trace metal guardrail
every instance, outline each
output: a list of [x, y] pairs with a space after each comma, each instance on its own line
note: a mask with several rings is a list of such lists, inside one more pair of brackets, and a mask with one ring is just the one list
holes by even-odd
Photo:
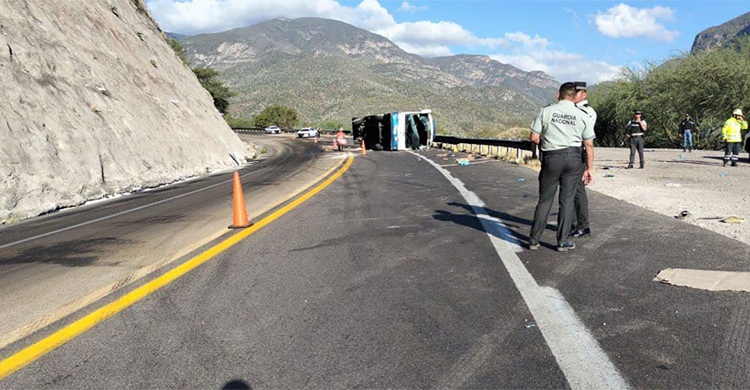
[[531, 151], [531, 158], [538, 159], [537, 146], [530, 140], [500, 139], [489, 139], [463, 138], [451, 136], [442, 136], [438, 135], [434, 137], [434, 143], [454, 145], [458, 146], [460, 151], [466, 151], [467, 149], [472, 152], [474, 151], [474, 146], [479, 146], [479, 152], [482, 153], [482, 146], [487, 146], [490, 154], [490, 147], [496, 147], [496, 154], [499, 154], [499, 148], [503, 147], [509, 149], [515, 149], [517, 154], [517, 158], [521, 158], [522, 151]]
[[[249, 127], [245, 128], [235, 127], [231, 127], [232, 130], [237, 133], [252, 133], [265, 132], [265, 128], [261, 127]], [[321, 134], [335, 134], [338, 130], [329, 130], [321, 129]], [[300, 129], [294, 129], [290, 130], [286, 129], [281, 129], [281, 133], [295, 133]], [[353, 132], [350, 130], [343, 130], [344, 133], [348, 135]]]

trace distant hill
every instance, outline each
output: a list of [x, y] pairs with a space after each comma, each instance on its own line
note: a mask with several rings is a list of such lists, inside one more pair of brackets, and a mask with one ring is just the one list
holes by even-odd
[[709, 28], [699, 33], [696, 37], [690, 53], [695, 54], [704, 51], [709, 51], [724, 47], [728, 44], [736, 40], [738, 37], [750, 35], [750, 12], [748, 12], [720, 25]]
[[297, 108], [305, 125], [333, 120], [347, 125], [353, 116], [401, 110], [434, 109], [442, 133], [467, 134], [488, 128], [502, 130], [510, 126], [527, 123], [540, 107], [553, 99], [558, 82], [542, 72], [526, 72], [483, 56], [463, 55], [438, 58], [425, 58], [406, 52], [386, 38], [338, 21], [315, 18], [286, 19], [282, 18], [225, 32], [180, 38], [193, 66], [209, 66], [219, 70], [227, 84], [239, 93], [230, 109], [235, 116], [251, 117], [269, 104], [280, 103]]

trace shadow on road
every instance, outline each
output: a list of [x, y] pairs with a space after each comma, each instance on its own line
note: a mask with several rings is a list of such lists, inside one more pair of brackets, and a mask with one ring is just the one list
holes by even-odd
[[104, 253], [111, 250], [113, 246], [133, 243], [129, 240], [125, 240], [114, 237], [104, 237], [96, 239], [81, 240], [61, 242], [50, 245], [37, 246], [26, 249], [14, 254], [8, 259], [0, 258], [0, 265], [19, 264], [42, 263], [54, 264], [69, 267], [103, 266], [107, 267], [118, 266], [121, 262], [111, 263], [99, 263], [97, 262]]
[[223, 385], [221, 389], [224, 390], [252, 390], [252, 388], [250, 384], [249, 384], [243, 380], [237, 379], [235, 379], [228, 382], [224, 385]]
[[[519, 232], [519, 230], [530, 228], [532, 221], [527, 219], [489, 209], [485, 207], [486, 215], [501, 220], [507, 228], [498, 227], [487, 232], [502, 240], [518, 246], [522, 242], [528, 242], [529, 236]], [[446, 205], [462, 208], [471, 214], [455, 214], [449, 211], [441, 210], [436, 210], [433, 218], [439, 221], [448, 221], [480, 231], [485, 233], [485, 229], [479, 219], [482, 215], [476, 215], [472, 206], [466, 204], [455, 202], [450, 202]], [[552, 249], [556, 249], [556, 246], [542, 242], [542, 246]], [[556, 231], [556, 227], [547, 223], [546, 229], [552, 231]], [[516, 224], [526, 225], [523, 227]]]

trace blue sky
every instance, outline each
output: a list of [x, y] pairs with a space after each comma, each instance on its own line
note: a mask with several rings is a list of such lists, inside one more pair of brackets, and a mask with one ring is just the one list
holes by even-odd
[[316, 16], [341, 20], [387, 37], [408, 51], [425, 56], [460, 54], [484, 54], [504, 63], [509, 63], [524, 70], [543, 70], [560, 80], [583, 79], [593, 83], [615, 78], [621, 66], [638, 66], [647, 61], [659, 61], [679, 52], [689, 50], [697, 33], [706, 28], [723, 23], [750, 10], [750, 2], [740, 1], [472, 1], [302, 0], [149, 0], [147, 4], [163, 30], [189, 34], [219, 31], [253, 24], [278, 17]]

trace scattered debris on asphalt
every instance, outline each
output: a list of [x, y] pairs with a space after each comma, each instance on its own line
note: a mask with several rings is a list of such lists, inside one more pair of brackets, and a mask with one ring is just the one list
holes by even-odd
[[720, 175], [719, 173], [719, 178], [724, 178], [726, 174], [725, 173], [721, 173]]
[[691, 214], [688, 210], [685, 210], [681, 212], [676, 216], [674, 217], [677, 219], [684, 219], [689, 217], [692, 216], [692, 212]]
[[538, 326], [534, 323], [530, 323], [530, 324], [525, 325], [525, 328], [529, 329], [531, 328], [535, 328]]
[[459, 165], [465, 166], [470, 165], [470, 160], [467, 158], [461, 158], [456, 160], [456, 163]]
[[729, 224], [741, 224], [745, 222], [745, 219], [743, 218], [738, 217], [734, 216], [730, 216], [720, 220], [720, 222], [726, 223]]
[[524, 182], [525, 180], [526, 179], [522, 177], [517, 180], [519, 182]]
[[681, 187], [683, 186], [679, 183], [669, 183], [665, 184], [665, 187]]
[[613, 174], [605, 174], [604, 177], [607, 178], [612, 178], [616, 176]]

